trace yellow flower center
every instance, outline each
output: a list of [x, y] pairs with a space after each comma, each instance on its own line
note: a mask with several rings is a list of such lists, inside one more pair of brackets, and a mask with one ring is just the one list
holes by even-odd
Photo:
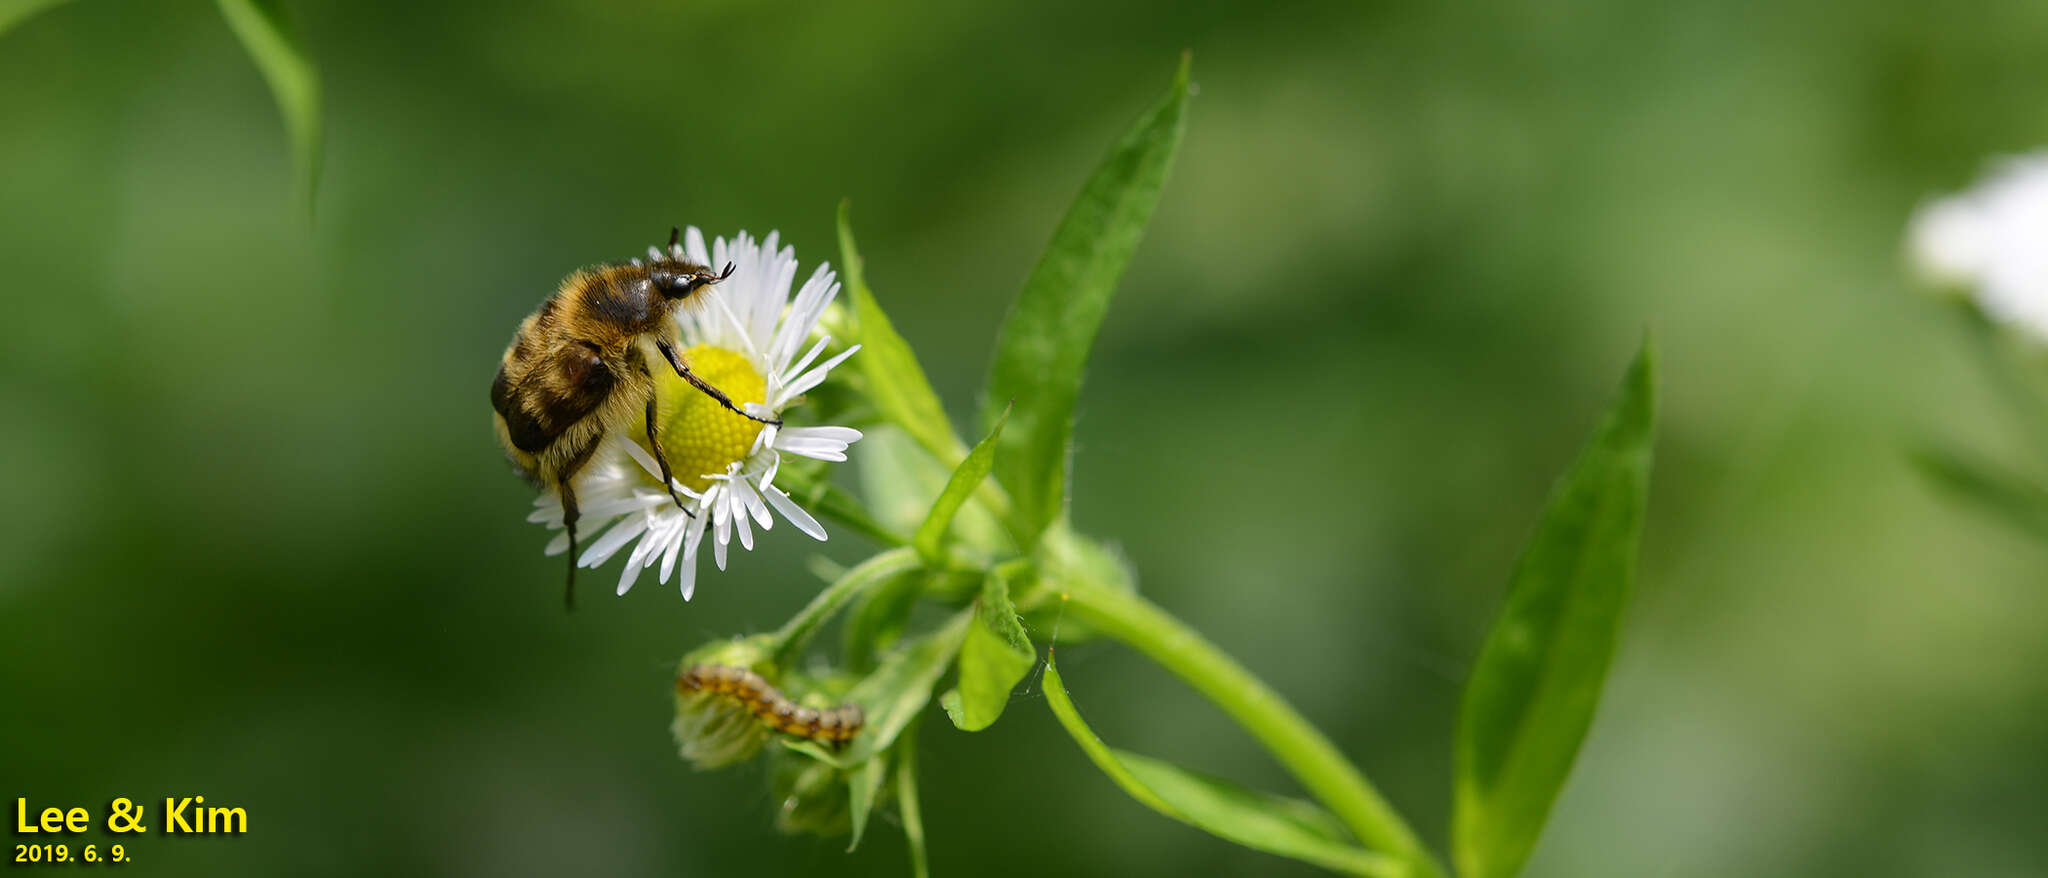
[[[763, 425], [729, 410], [676, 375], [672, 369], [654, 369], [657, 386], [657, 427], [662, 449], [678, 482], [700, 493], [711, 483], [707, 476], [724, 473], [730, 464], [745, 459]], [[716, 347], [698, 344], [682, 354], [691, 371], [728, 395], [737, 406], [766, 402], [766, 382], [743, 354]]]

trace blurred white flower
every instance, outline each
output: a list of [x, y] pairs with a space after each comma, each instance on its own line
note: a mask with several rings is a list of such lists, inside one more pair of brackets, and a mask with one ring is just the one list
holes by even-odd
[[1928, 282], [1965, 291], [1990, 317], [2017, 327], [2039, 340], [2048, 343], [2048, 150], [2003, 161], [1969, 190], [1924, 204], [1916, 212], [1909, 225], [1908, 250], [1916, 269]]
[[[862, 433], [846, 426], [768, 426], [729, 411], [667, 370], [657, 370], [658, 436], [688, 510], [677, 507], [661, 484], [657, 462], [636, 436], [613, 434], [576, 479], [583, 533], [595, 533], [610, 524], [578, 557], [577, 566], [596, 567], [630, 545], [631, 549], [616, 590], [623, 596], [642, 570], [660, 562], [660, 582], [677, 573], [685, 601], [693, 595], [699, 543], [710, 534], [715, 564], [724, 570], [733, 537], [747, 550], [754, 548], [753, 524], [770, 531], [778, 515], [818, 541], [828, 537], [820, 524], [773, 484], [784, 453], [837, 462]], [[773, 420], [824, 380], [832, 369], [860, 348], [857, 344], [813, 366], [832, 339], [825, 335], [803, 350], [840, 287], [827, 265], [821, 263], [791, 301], [790, 292], [798, 267], [793, 248], [779, 247], [776, 232], [760, 243], [743, 232], [731, 242], [721, 237], [708, 249], [698, 228], [690, 227], [673, 255], [706, 265], [735, 264], [734, 275], [715, 286], [705, 306], [677, 315], [678, 333], [691, 369], [753, 414]], [[560, 530], [563, 510], [555, 492], [542, 492], [529, 519]], [[547, 545], [549, 556], [568, 550], [566, 532]]]

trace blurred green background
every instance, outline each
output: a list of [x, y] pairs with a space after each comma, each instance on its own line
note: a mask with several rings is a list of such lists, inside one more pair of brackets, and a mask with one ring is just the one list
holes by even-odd
[[[777, 625], [814, 591], [807, 554], [854, 562], [868, 547], [844, 532], [822, 547], [783, 527], [687, 603], [649, 578], [620, 600], [593, 574], [578, 613], [561, 613], [558, 564], [493, 442], [484, 391], [512, 327], [575, 265], [632, 255], [680, 222], [718, 233], [780, 229], [805, 263], [834, 260], [833, 206], [850, 196], [872, 282], [959, 418], [971, 412], [998, 320], [1081, 180], [1192, 47], [1199, 90], [1175, 175], [1102, 334], [1081, 403], [1073, 519], [1127, 551], [1145, 589], [1294, 699], [1441, 846], [1456, 694], [1550, 480], [1572, 456], [1646, 325], [1663, 347], [1665, 405], [1643, 574], [1606, 700], [1530, 876], [2044, 875], [2048, 864], [2048, 556], [1930, 492], [1903, 463], [1903, 448], [1925, 434], [2022, 452], [1961, 331], [1901, 278], [1903, 218], [1923, 196], [1967, 183], [1987, 157], [2048, 142], [2048, 7], [2037, 3], [1207, 2], [979, 4], [299, 3], [293, 9], [325, 79], [329, 143], [315, 220], [294, 200], [288, 143], [265, 85], [210, 3], [90, 0], [62, 5], [0, 37], [0, 252], [8, 342], [0, 347], [0, 794], [63, 806], [192, 794], [250, 810], [246, 836], [131, 839], [135, 874], [907, 874], [901, 833], [886, 825], [850, 857], [839, 842], [776, 836], [760, 769], [696, 774], [675, 757], [667, 730], [672, 661], [702, 640]], [[1117, 793], [1058, 730], [1034, 684], [989, 733], [926, 722], [920, 771], [936, 875], [1312, 875], [1159, 818]], [[1279, 791], [1288, 779], [1222, 716], [1131, 652], [1101, 642], [1062, 649], [1063, 669], [1088, 719], [1113, 742]]]

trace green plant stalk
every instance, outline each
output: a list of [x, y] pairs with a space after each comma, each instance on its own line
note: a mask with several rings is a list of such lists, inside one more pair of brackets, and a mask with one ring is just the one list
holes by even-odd
[[1260, 741], [1305, 788], [1333, 812], [1365, 846], [1411, 862], [1415, 878], [1445, 878], [1444, 869], [1395, 810], [1333, 744], [1281, 697], [1213, 644], [1157, 606], [1135, 594], [1082, 582], [1064, 585], [1065, 612], [1140, 651], [1194, 687]]
[[922, 563], [915, 549], [905, 546], [884, 551], [870, 558], [846, 573], [815, 596], [811, 602], [783, 625], [775, 634], [774, 663], [785, 667], [802, 653], [812, 635], [861, 592], [894, 576], [914, 569]]

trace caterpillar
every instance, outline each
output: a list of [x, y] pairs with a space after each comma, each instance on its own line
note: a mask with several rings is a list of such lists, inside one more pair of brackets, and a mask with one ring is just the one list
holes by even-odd
[[862, 728], [865, 718], [862, 707], [851, 703], [823, 710], [797, 704], [751, 669], [723, 665], [699, 664], [683, 668], [676, 677], [676, 690], [680, 693], [704, 692], [731, 697], [739, 701], [757, 718], [777, 731], [797, 737], [827, 743], [836, 748], [851, 740]]

